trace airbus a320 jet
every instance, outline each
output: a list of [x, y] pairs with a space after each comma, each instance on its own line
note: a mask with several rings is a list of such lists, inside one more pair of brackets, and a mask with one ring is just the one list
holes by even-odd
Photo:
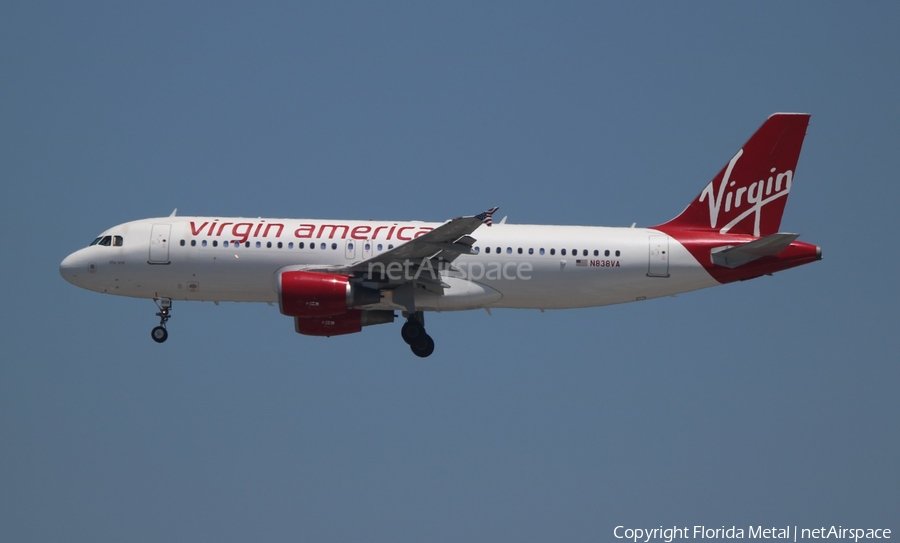
[[152, 299], [158, 306], [159, 323], [150, 334], [157, 343], [165, 342], [173, 301], [254, 302], [277, 303], [281, 313], [292, 318], [297, 333], [314, 336], [335, 336], [359, 332], [363, 327], [393, 322], [399, 311], [405, 319], [400, 334], [416, 356], [427, 357], [434, 351], [434, 341], [425, 329], [425, 312], [507, 308], [547, 310], [599, 306], [646, 300], [763, 276], [822, 259], [821, 248], [797, 240], [798, 235], [778, 231], [809, 120], [807, 114], [779, 113], [771, 116], [678, 217], [657, 226], [627, 228], [493, 223], [494, 207], [482, 213], [443, 222], [241, 218], [176, 216], [131, 221], [103, 231], [90, 245], [67, 256], [60, 265], [61, 276], [76, 286], [102, 293]]

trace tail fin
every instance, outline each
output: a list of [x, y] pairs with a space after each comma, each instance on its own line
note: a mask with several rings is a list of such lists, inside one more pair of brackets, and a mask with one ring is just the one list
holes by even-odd
[[678, 217], [660, 226], [666, 229], [717, 231], [722, 234], [745, 234], [759, 237], [774, 234], [778, 231], [809, 120], [809, 114], [777, 113], [770, 116], [767, 120], [700, 194]]

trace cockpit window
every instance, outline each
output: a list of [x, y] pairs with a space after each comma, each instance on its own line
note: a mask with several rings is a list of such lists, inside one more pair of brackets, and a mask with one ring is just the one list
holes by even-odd
[[107, 235], [99, 237], [92, 241], [89, 246], [99, 245], [102, 246], [113, 246], [120, 247], [124, 245], [124, 238], [118, 235], [112, 236]]

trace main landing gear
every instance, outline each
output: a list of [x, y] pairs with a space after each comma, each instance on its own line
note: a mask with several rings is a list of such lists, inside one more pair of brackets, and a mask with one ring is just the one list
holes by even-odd
[[423, 312], [418, 311], [408, 315], [408, 319], [401, 329], [401, 335], [404, 341], [408, 344], [415, 355], [424, 358], [429, 356], [433, 353], [435, 346], [433, 339], [426, 332], [424, 326], [424, 317]]
[[160, 311], [155, 315], [160, 317], [160, 325], [152, 329], [151, 334], [152, 339], [159, 344], [165, 342], [168, 337], [166, 326], [167, 321], [171, 318], [171, 311], [172, 303], [171, 299], [165, 298], [153, 299]]

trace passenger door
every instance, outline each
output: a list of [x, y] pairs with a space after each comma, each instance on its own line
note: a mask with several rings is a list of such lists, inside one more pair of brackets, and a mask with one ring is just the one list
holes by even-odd
[[169, 264], [169, 240], [171, 225], [167, 224], [153, 224], [152, 229], [150, 243], [148, 264]]

